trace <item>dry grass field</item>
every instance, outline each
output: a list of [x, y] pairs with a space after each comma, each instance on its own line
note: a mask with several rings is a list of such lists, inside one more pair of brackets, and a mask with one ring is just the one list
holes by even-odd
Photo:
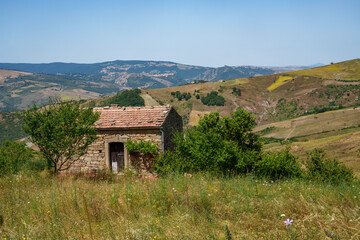
[[[21, 175], [0, 178], [0, 214], [3, 220], [0, 226], [0, 235], [2, 240], [15, 239], [33, 240], [38, 239], [109, 239], [130, 240], [179, 239], [285, 239], [360, 239], [360, 186], [359, 182], [349, 185], [339, 185], [335, 186], [301, 181], [288, 181], [272, 182], [245, 177], [220, 177], [201, 175], [190, 178], [176, 175], [152, 180], [128, 176], [116, 179], [101, 180], [80, 178], [69, 178], [61, 179], [49, 176]], [[288, 219], [294, 221], [288, 226], [284, 223]]]

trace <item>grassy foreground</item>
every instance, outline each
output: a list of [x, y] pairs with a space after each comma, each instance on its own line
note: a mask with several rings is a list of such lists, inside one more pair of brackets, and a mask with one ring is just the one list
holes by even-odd
[[[0, 229], [0, 240], [15, 239], [360, 239], [360, 183], [336, 186], [316, 183], [295, 181], [268, 182], [247, 177], [221, 178], [203, 175], [187, 178], [183, 176], [175, 176], [157, 179], [143, 179], [127, 176], [117, 179], [99, 180], [79, 178], [68, 178], [42, 177], [35, 175], [21, 175], [0, 178], [0, 214], [3, 218], [3, 223]], [[294, 220], [292, 225], [287, 227], [284, 222], [288, 218]]]

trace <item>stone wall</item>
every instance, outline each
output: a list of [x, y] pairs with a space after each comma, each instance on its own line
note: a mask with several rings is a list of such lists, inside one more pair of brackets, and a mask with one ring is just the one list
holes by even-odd
[[[110, 161], [108, 156], [109, 154], [108, 146], [110, 142], [121, 142], [125, 143], [129, 140], [139, 140], [150, 141], [154, 144], [157, 144], [160, 151], [161, 151], [161, 145], [162, 138], [160, 129], [146, 129], [144, 130], [108, 130], [106, 131], [100, 130], [98, 134], [98, 139], [93, 142], [88, 148], [87, 153], [80, 158], [79, 160], [72, 164], [71, 168], [66, 171], [68, 173], [100, 173], [104, 171], [108, 171], [110, 168]], [[130, 154], [125, 147], [124, 151], [125, 163], [125, 168], [132, 168], [130, 158]]]

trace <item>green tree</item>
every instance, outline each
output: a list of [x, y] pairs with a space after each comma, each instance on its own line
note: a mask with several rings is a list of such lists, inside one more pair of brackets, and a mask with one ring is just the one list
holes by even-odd
[[246, 173], [253, 170], [254, 163], [261, 155], [261, 143], [260, 139], [252, 130], [255, 125], [255, 118], [251, 117], [250, 113], [242, 109], [239, 109], [229, 117], [220, 117], [218, 112], [207, 114], [199, 121], [199, 125], [189, 129], [185, 130], [184, 134], [179, 133], [173, 140], [176, 146], [174, 150], [159, 157], [156, 164], [155, 169], [158, 173], [164, 173], [173, 171], [186, 172], [199, 172], [203, 171], [221, 173]]
[[204, 105], [213, 106], [224, 106], [225, 104], [225, 100], [222, 96], [218, 95], [218, 92], [216, 91], [211, 91], [213, 92], [209, 93], [205, 96], [201, 97], [201, 100]]
[[126, 90], [110, 98], [103, 103], [103, 105], [117, 104], [120, 106], [126, 106], [124, 107], [131, 106], [145, 106], [144, 99], [140, 96], [141, 90], [139, 89], [133, 89], [131, 90]]
[[0, 147], [0, 176], [2, 176], [8, 174], [15, 174], [19, 172], [26, 163], [28, 161], [32, 160], [34, 157], [33, 150], [26, 147], [26, 145], [24, 142], [18, 143], [17, 142], [5, 141], [2, 147]]
[[37, 107], [35, 104], [22, 113], [21, 117], [24, 122], [23, 130], [31, 136], [31, 141], [39, 147], [43, 156], [47, 161], [49, 167], [53, 167], [55, 173], [67, 169], [84, 154], [87, 148], [96, 138], [96, 130], [93, 124], [99, 117], [99, 113], [94, 113], [92, 107], [82, 107], [79, 102], [71, 101], [65, 102], [57, 98], [50, 98], [50, 104], [44, 107]]

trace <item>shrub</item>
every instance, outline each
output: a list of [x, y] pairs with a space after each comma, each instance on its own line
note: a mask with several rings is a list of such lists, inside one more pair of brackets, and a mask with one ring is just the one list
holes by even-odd
[[239, 88], [233, 87], [232, 92], [233, 95], [237, 96], [241, 96], [241, 89]]
[[175, 91], [177, 92], [171, 92], [171, 95], [176, 98], [180, 101], [183, 99], [187, 100], [186, 101], [190, 99], [191, 98], [191, 94], [187, 92], [182, 93], [179, 91]]
[[141, 140], [139, 142], [130, 140], [128, 140], [125, 144], [125, 146], [130, 152], [139, 151], [146, 155], [149, 154], [156, 156], [158, 153], [158, 149], [157, 145], [151, 143], [153, 142], [149, 141], [145, 141]]
[[206, 115], [199, 121], [199, 125], [176, 135], [173, 141], [177, 147], [173, 151], [162, 155], [157, 159], [155, 169], [158, 173], [162, 174], [170, 172], [209, 172], [225, 174], [234, 173], [246, 173], [252, 170], [253, 163], [261, 150], [261, 142], [257, 135], [251, 132], [255, 124], [255, 120], [249, 113], [240, 108], [237, 112], [233, 113], [231, 117], [220, 117], [218, 112], [213, 113]]
[[352, 170], [348, 168], [341, 162], [334, 158], [329, 158], [325, 157], [324, 149], [315, 148], [314, 150], [308, 153], [307, 161], [305, 161], [305, 165], [307, 169], [306, 176], [309, 179], [318, 181], [323, 182], [336, 183], [334, 184], [343, 182], [348, 183], [352, 182], [354, 180], [354, 176]]
[[133, 89], [131, 90], [126, 90], [122, 92], [117, 94], [114, 96], [103, 102], [103, 106], [104, 105], [118, 104], [120, 106], [145, 106], [144, 99], [140, 96], [141, 90], [139, 89]]
[[207, 94], [206, 96], [201, 98], [201, 100], [204, 105], [213, 106], [224, 106], [225, 104], [225, 100], [222, 96], [218, 95], [218, 92], [216, 91], [212, 91], [212, 92]]
[[[20, 170], [24, 169], [25, 164], [26, 165], [30, 163], [28, 162], [34, 161], [35, 156], [34, 155], [34, 151], [31, 149], [26, 147], [26, 145], [24, 142], [18, 143], [17, 142], [5, 141], [2, 147], [0, 147], [0, 176], [6, 175], [9, 174], [17, 174]], [[42, 163], [46, 164], [44, 161]]]
[[254, 171], [257, 176], [269, 178], [273, 180], [283, 179], [284, 178], [301, 177], [302, 175], [301, 165], [297, 160], [296, 156], [289, 153], [290, 149], [289, 146], [283, 150], [265, 153], [263, 154], [261, 159], [255, 163], [255, 167]]

